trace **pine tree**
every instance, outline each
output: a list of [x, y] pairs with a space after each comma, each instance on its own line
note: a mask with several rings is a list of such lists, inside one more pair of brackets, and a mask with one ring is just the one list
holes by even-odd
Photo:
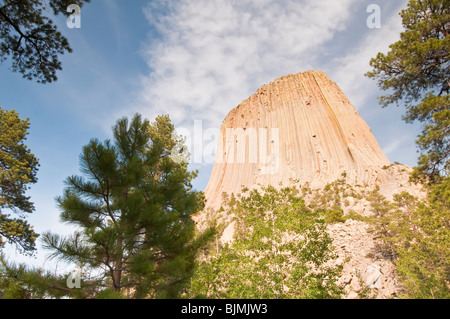
[[400, 210], [396, 209], [385, 217], [388, 221], [385, 225], [382, 240], [389, 245], [394, 256], [400, 278], [405, 288], [405, 296], [409, 298], [449, 298], [449, 265], [448, 250], [449, 236], [448, 232], [450, 152], [450, 6], [449, 0], [410, 0], [406, 9], [400, 12], [404, 29], [400, 36], [400, 40], [390, 46], [390, 51], [386, 54], [380, 53], [369, 62], [374, 69], [366, 74], [370, 78], [377, 79], [379, 87], [390, 94], [379, 97], [383, 107], [393, 103], [406, 105], [406, 113], [403, 118], [408, 123], [416, 121], [423, 123], [421, 132], [416, 141], [420, 154], [417, 165], [412, 175], [413, 179], [425, 182], [425, 190], [429, 193], [424, 204], [408, 194], [399, 194], [394, 198]]
[[54, 15], [62, 14], [66, 14], [67, 7], [71, 4], [78, 4], [80, 5], [91, 0], [53, 0], [48, 2], [41, 0], [0, 0], [0, 63], [10, 57], [11, 61], [11, 70], [23, 74], [23, 78], [34, 79], [41, 83], [49, 83], [57, 80], [56, 71], [62, 69], [58, 56], [68, 52], [72, 52], [68, 40], [58, 31], [56, 26], [49, 17], [50, 11], [46, 11], [49, 7]]
[[94, 138], [83, 149], [80, 158], [81, 170], [85, 177], [73, 176], [66, 179], [67, 187], [63, 196], [57, 198], [62, 221], [78, 226], [78, 231], [65, 238], [49, 233], [44, 234], [45, 247], [53, 251], [52, 256], [73, 262], [86, 271], [90, 270], [99, 272], [101, 297], [121, 296], [135, 298], [157, 297], [162, 298], [178, 297], [195, 268], [197, 253], [209, 236], [209, 231], [198, 235], [191, 215], [202, 209], [204, 201], [203, 193], [192, 189], [191, 182], [198, 172], [188, 172], [186, 162], [172, 161], [172, 149], [179, 143], [174, 138], [174, 127], [168, 116], [158, 116], [152, 125], [137, 114], [130, 122], [125, 118], [119, 120], [113, 128], [114, 142], [107, 140], [103, 143]]
[[450, 169], [450, 54], [450, 5], [448, 0], [410, 0], [406, 9], [400, 12], [404, 30], [400, 35], [401, 39], [390, 46], [390, 50], [387, 54], [379, 53], [369, 62], [373, 69], [367, 76], [378, 80], [378, 84], [381, 89], [390, 93], [379, 98], [383, 107], [393, 103], [399, 104], [404, 103], [406, 110], [404, 120], [409, 123], [416, 121], [423, 122], [423, 129], [416, 142], [421, 153], [414, 177], [427, 177], [430, 181], [437, 180], [442, 176], [448, 176]]
[[376, 236], [379, 240], [379, 248], [382, 253], [393, 260], [403, 289], [399, 297], [420, 299], [429, 298], [450, 298], [450, 252], [448, 248], [450, 243], [450, 179], [446, 178], [441, 183], [429, 186], [429, 193], [427, 199], [419, 199], [406, 192], [393, 195], [394, 202], [389, 202], [380, 195], [373, 195], [369, 198], [372, 207], [382, 208], [384, 214], [375, 216], [369, 220], [373, 227]]
[[[34, 232], [33, 228], [25, 219], [26, 214], [34, 212], [34, 206], [26, 192], [29, 184], [36, 183], [37, 179], [36, 176], [39, 164], [36, 157], [24, 143], [29, 129], [29, 119], [20, 119], [18, 114], [14, 110], [8, 111], [0, 108], [0, 248], [5, 244], [4, 240], [15, 245], [23, 254], [32, 254], [35, 249], [35, 241], [38, 235]], [[10, 212], [19, 217], [12, 218]]]
[[67, 281], [65, 277], [42, 269], [29, 267], [25, 264], [20, 264], [10, 263], [5, 260], [3, 256], [0, 256], [0, 299], [38, 299], [51, 298], [74, 297], [81, 293], [76, 289], [69, 289], [66, 284]]
[[[402, 297], [420, 299], [450, 299], [450, 178], [446, 179], [440, 183], [431, 187], [427, 203], [417, 203], [412, 207], [405, 207], [405, 201], [399, 201], [399, 205], [403, 207], [403, 214], [392, 220], [393, 224], [400, 225], [402, 221], [406, 227], [401, 228], [403, 232], [392, 233], [391, 237], [396, 243], [398, 247], [398, 258], [395, 262], [404, 290]], [[412, 195], [406, 200], [411, 201]]]

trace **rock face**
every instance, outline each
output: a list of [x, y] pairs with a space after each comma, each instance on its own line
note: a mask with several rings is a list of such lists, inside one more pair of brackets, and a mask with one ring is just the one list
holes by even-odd
[[302, 183], [307, 182], [313, 187], [321, 187], [339, 178], [345, 173], [350, 184], [371, 185], [387, 182], [390, 177], [381, 167], [391, 164], [379, 146], [370, 129], [338, 86], [323, 72], [309, 71], [292, 75], [284, 76], [262, 87], [253, 95], [231, 111], [222, 123], [215, 163], [205, 193], [209, 206], [216, 207], [220, 204], [221, 193], [239, 193], [242, 186], [252, 187], [258, 184], [267, 185], [288, 184], [293, 178]]
[[[406, 191], [421, 198], [420, 186], [409, 184], [410, 167], [399, 164], [391, 164], [380, 148], [370, 129], [338, 86], [323, 72], [309, 71], [279, 78], [261, 88], [229, 113], [222, 124], [215, 162], [210, 179], [205, 191], [207, 202], [205, 211], [219, 211], [223, 193], [240, 193], [242, 187], [252, 188], [270, 185], [274, 186], [305, 185], [312, 189], [322, 189], [328, 184], [344, 178], [347, 185], [358, 190], [360, 197], [346, 196], [347, 204], [342, 208], [345, 214], [352, 212], [365, 216], [372, 215], [370, 205], [364, 198], [365, 192], [376, 189], [390, 201], [395, 193]], [[376, 241], [365, 222], [348, 219], [343, 223], [332, 224], [327, 227], [338, 255], [337, 264], [346, 260], [341, 280], [346, 286], [347, 298], [357, 298], [365, 286], [374, 291], [371, 295], [381, 298], [394, 297], [400, 288], [397, 283], [395, 268], [391, 260], [385, 259], [374, 253]], [[221, 217], [226, 227], [221, 239], [222, 243], [232, 241], [235, 224], [232, 217], [221, 211]], [[203, 219], [201, 213], [197, 220], [200, 225]]]

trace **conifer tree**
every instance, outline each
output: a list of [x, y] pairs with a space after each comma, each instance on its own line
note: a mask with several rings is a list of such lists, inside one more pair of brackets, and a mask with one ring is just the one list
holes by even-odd
[[80, 156], [81, 173], [85, 176], [72, 176], [66, 179], [67, 187], [63, 195], [57, 198], [62, 221], [77, 226], [78, 230], [72, 235], [64, 238], [51, 233], [44, 234], [45, 247], [53, 251], [52, 255], [77, 264], [84, 271], [91, 270], [99, 273], [101, 297], [118, 296], [137, 298], [146, 298], [150, 297], [171, 298], [180, 296], [185, 283], [195, 269], [197, 253], [209, 236], [209, 232], [197, 235], [192, 215], [202, 209], [204, 201], [203, 193], [193, 190], [191, 182], [197, 173], [188, 171], [186, 162], [174, 161], [171, 156], [172, 150], [179, 141], [174, 139], [174, 127], [168, 116], [159, 116], [152, 125], [137, 113], [130, 122], [125, 118], [119, 120], [113, 128], [114, 139], [102, 143], [97, 139], [93, 139], [84, 147]]
[[66, 52], [73, 52], [67, 39], [58, 31], [56, 26], [50, 18], [50, 14], [59, 15], [59, 14], [66, 15], [67, 7], [71, 4], [76, 4], [80, 5], [91, 0], [54, 0], [50, 1], [36, 0], [0, 0], [0, 62], [10, 58], [11, 62], [11, 70], [22, 74], [24, 78], [30, 79], [35, 79], [41, 83], [49, 83], [57, 80], [56, 71], [63, 69], [58, 57]]
[[22, 264], [10, 263], [4, 257], [0, 255], [0, 299], [36, 299], [53, 298], [72, 297], [76, 296], [81, 292], [76, 289], [69, 289], [66, 284], [67, 280], [65, 277], [43, 269], [30, 267], [30, 266], [23, 263]]
[[406, 109], [404, 120], [409, 123], [418, 121], [424, 124], [421, 133], [416, 142], [421, 153], [414, 176], [419, 177], [427, 176], [430, 181], [437, 180], [442, 176], [448, 176], [450, 169], [450, 58], [450, 6], [448, 0], [410, 0], [406, 9], [400, 12], [404, 29], [400, 36], [400, 40], [391, 45], [389, 53], [379, 53], [370, 62], [373, 70], [367, 73], [368, 77], [377, 79], [379, 87], [389, 93], [380, 97], [380, 102], [384, 106], [394, 103], [405, 105]]
[[400, 278], [405, 289], [404, 296], [411, 298], [448, 298], [449, 294], [449, 226], [448, 222], [450, 179], [450, 41], [450, 4], [448, 0], [410, 0], [406, 9], [400, 12], [404, 29], [400, 36], [400, 40], [391, 45], [388, 54], [380, 53], [369, 62], [373, 70], [367, 73], [368, 77], [377, 79], [379, 87], [390, 93], [379, 98], [383, 107], [393, 103], [402, 104], [406, 107], [405, 122], [423, 122], [422, 130], [416, 141], [420, 152], [418, 163], [412, 175], [413, 179], [425, 182], [428, 193], [426, 201], [422, 202], [405, 193], [396, 195], [394, 199], [401, 208], [387, 215], [382, 240], [389, 245], [394, 256]]
[[[393, 224], [399, 224], [402, 220], [407, 223], [409, 227], [403, 227], [403, 233], [390, 237], [397, 242], [399, 258], [395, 262], [404, 290], [402, 297], [420, 299], [450, 299], [450, 293], [450, 179], [446, 178], [440, 184], [432, 185], [427, 199], [428, 203], [419, 203], [411, 208], [407, 207], [410, 211], [398, 218], [393, 219]], [[405, 207], [412, 199], [410, 195], [406, 202], [398, 197], [396, 199], [400, 206]], [[399, 244], [399, 240], [404, 240]]]
[[[13, 110], [9, 111], [0, 108], [0, 249], [6, 241], [13, 244], [24, 254], [32, 254], [35, 249], [35, 241], [38, 235], [34, 232], [33, 228], [25, 219], [26, 214], [34, 212], [34, 206], [26, 192], [28, 185], [37, 182], [36, 176], [39, 164], [36, 157], [24, 143], [29, 130], [29, 119], [20, 119], [18, 113]], [[16, 217], [11, 217], [12, 212]]]
[[394, 202], [388, 201], [375, 190], [368, 199], [375, 214], [368, 222], [373, 225], [372, 229], [379, 240], [378, 249], [384, 256], [390, 258], [396, 266], [396, 271], [399, 276], [399, 281], [403, 288], [398, 297], [405, 298], [425, 299], [434, 298], [443, 298], [448, 299], [450, 295], [449, 281], [450, 275], [450, 252], [448, 248], [450, 243], [450, 232], [449, 228], [450, 214], [450, 179], [446, 178], [441, 183], [430, 186], [429, 194], [426, 200], [417, 198], [406, 192], [393, 195]]

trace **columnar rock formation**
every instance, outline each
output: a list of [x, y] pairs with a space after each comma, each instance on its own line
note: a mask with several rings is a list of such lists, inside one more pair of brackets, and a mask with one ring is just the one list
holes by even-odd
[[[321, 189], [329, 183], [345, 178], [345, 183], [360, 195], [356, 197], [347, 196], [342, 207], [344, 214], [352, 212], [365, 216], [371, 215], [371, 205], [362, 195], [376, 188], [389, 200], [394, 194], [406, 191], [417, 196], [421, 195], [420, 187], [409, 183], [410, 166], [398, 164], [391, 164], [380, 148], [370, 129], [338, 86], [323, 73], [316, 70], [292, 75], [284, 76], [260, 88], [257, 92], [231, 111], [222, 123], [215, 163], [205, 193], [207, 204], [205, 211], [196, 218], [201, 229], [209, 210], [227, 226], [221, 236], [221, 243], [232, 241], [235, 223], [232, 216], [225, 211], [218, 209], [222, 203], [222, 193], [239, 193], [243, 186], [250, 188], [269, 185], [276, 186], [302, 185], [312, 189]], [[399, 289], [394, 266], [391, 260], [376, 255], [376, 239], [368, 230], [369, 225], [365, 222], [348, 219], [344, 223], [330, 224], [328, 228], [339, 257], [335, 262], [340, 263], [347, 259], [340, 282], [344, 283], [348, 298], [354, 298], [363, 290], [362, 281], [368, 288], [377, 288], [376, 298], [394, 297]]]
[[286, 186], [293, 179], [301, 183], [307, 182], [315, 189], [346, 175], [347, 183], [373, 186], [390, 181], [390, 176], [381, 167], [391, 164], [379, 146], [370, 129], [338, 86], [323, 72], [309, 71], [292, 75], [284, 76], [262, 87], [254, 94], [231, 111], [222, 123], [215, 164], [205, 192], [209, 207], [217, 207], [220, 203], [222, 193], [239, 193], [242, 186], [251, 187], [258, 185], [277, 185], [281, 182]]

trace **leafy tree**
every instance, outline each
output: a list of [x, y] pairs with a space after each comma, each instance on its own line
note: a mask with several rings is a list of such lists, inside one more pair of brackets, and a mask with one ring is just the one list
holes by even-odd
[[442, 176], [448, 176], [450, 168], [450, 98], [449, 94], [450, 84], [450, 6], [448, 0], [410, 0], [407, 8], [400, 12], [404, 30], [400, 35], [401, 39], [390, 46], [390, 50], [387, 54], [379, 53], [369, 62], [373, 69], [367, 76], [378, 80], [378, 84], [381, 89], [390, 93], [379, 98], [383, 107], [393, 103], [399, 104], [404, 103], [406, 110], [404, 120], [409, 123], [419, 121], [423, 123], [422, 131], [416, 142], [421, 153], [414, 177], [421, 177], [428, 176], [432, 181], [437, 180]]
[[186, 162], [172, 161], [172, 148], [180, 142], [173, 139], [174, 127], [168, 116], [159, 116], [152, 125], [137, 113], [130, 122], [125, 118], [119, 120], [113, 128], [114, 142], [107, 140], [103, 143], [94, 138], [85, 146], [80, 156], [81, 170], [85, 177], [73, 176], [66, 179], [67, 187], [63, 196], [57, 198], [62, 221], [77, 226], [78, 230], [72, 235], [64, 238], [50, 233], [43, 234], [45, 246], [53, 252], [52, 256], [75, 263], [84, 270], [98, 274], [99, 289], [101, 293], [95, 296], [101, 298], [121, 297], [142, 298], [153, 297], [170, 298], [179, 296], [185, 284], [195, 269], [198, 251], [210, 236], [210, 230], [198, 235], [191, 215], [202, 209], [204, 201], [203, 193], [192, 189], [191, 181], [197, 173], [188, 171]]
[[421, 299], [430, 298], [437, 299], [450, 298], [450, 229], [450, 179], [446, 178], [442, 183], [432, 186], [428, 198], [428, 203], [419, 202], [414, 206], [410, 205], [413, 199], [410, 195], [405, 201], [398, 203], [404, 208], [402, 218], [396, 218], [394, 225], [399, 225], [402, 231], [396, 240], [398, 257], [395, 262], [402, 283], [405, 289], [402, 297]]
[[72, 52], [68, 40], [58, 31], [56, 26], [48, 16], [50, 11], [55, 15], [61, 14], [65, 15], [68, 5], [73, 4], [83, 4], [91, 0], [54, 0], [50, 1], [38, 0], [0, 0], [0, 63], [9, 57], [11, 60], [11, 70], [15, 72], [19, 72], [26, 78], [30, 80], [35, 79], [41, 83], [49, 83], [57, 80], [56, 71], [63, 69], [58, 57], [66, 52]]
[[374, 69], [366, 74], [370, 78], [377, 79], [379, 87], [390, 93], [379, 98], [383, 107], [393, 103], [399, 104], [404, 103], [406, 110], [404, 120], [409, 123], [416, 121], [423, 123], [422, 130], [416, 142], [421, 153], [418, 160], [418, 164], [411, 177], [429, 182], [427, 186], [428, 195], [426, 200], [419, 200], [406, 193], [399, 194], [394, 197], [396, 207], [384, 205], [386, 209], [378, 222], [381, 239], [390, 250], [405, 289], [404, 296], [412, 298], [449, 298], [450, 265], [448, 247], [450, 241], [448, 229], [449, 214], [450, 128], [450, 54], [450, 8], [448, 0], [410, 0], [406, 9], [400, 12], [404, 29], [400, 36], [400, 40], [390, 46], [390, 51], [386, 54], [380, 53], [369, 62]]
[[429, 194], [425, 201], [404, 192], [394, 195], [394, 202], [390, 202], [374, 190], [369, 198], [375, 215], [367, 220], [373, 227], [374, 232], [380, 243], [378, 247], [383, 255], [393, 260], [401, 283], [404, 289], [399, 297], [420, 299], [429, 298], [450, 298], [450, 253], [448, 248], [450, 244], [450, 181], [448, 178], [439, 184], [430, 186]]
[[308, 209], [295, 188], [285, 188], [278, 190], [271, 186], [263, 188], [261, 192], [254, 190], [243, 196], [236, 198], [233, 205], [227, 204], [231, 214], [236, 216], [236, 234], [233, 243], [210, 255], [203, 261], [191, 282], [190, 296], [202, 296], [212, 298], [321, 298], [340, 298], [343, 289], [336, 284], [342, 267], [326, 265], [334, 256], [331, 245], [332, 241], [326, 231], [326, 225], [322, 219], [318, 219], [316, 213]]
[[[29, 119], [22, 120], [14, 110], [8, 111], [0, 108], [0, 248], [5, 244], [4, 240], [15, 245], [22, 253], [31, 254], [35, 249], [35, 241], [38, 235], [33, 231], [33, 227], [25, 220], [25, 214], [34, 212], [34, 206], [29, 197], [25, 194], [29, 184], [35, 183], [37, 180], [36, 176], [39, 164], [36, 157], [24, 143], [29, 130]], [[14, 213], [19, 218], [12, 218], [8, 212]]]

